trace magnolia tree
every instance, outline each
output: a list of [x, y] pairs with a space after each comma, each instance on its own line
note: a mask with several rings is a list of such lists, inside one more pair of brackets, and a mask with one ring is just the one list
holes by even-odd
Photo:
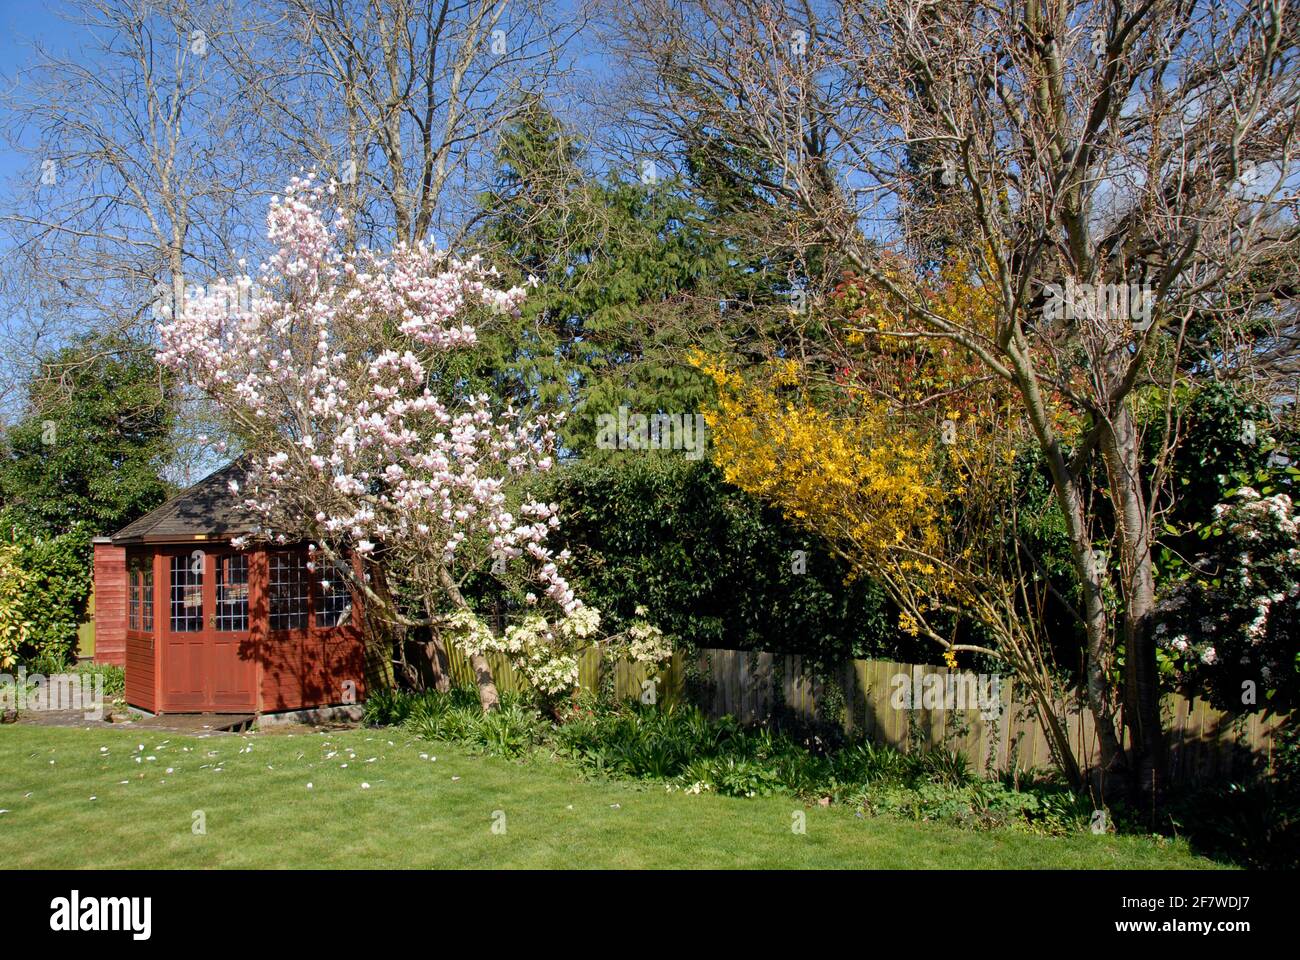
[[[182, 313], [160, 327], [160, 362], [179, 371], [223, 411], [248, 453], [248, 467], [240, 494], [262, 524], [256, 539], [274, 542], [309, 541], [313, 565], [328, 564], [322, 575], [346, 577], [366, 601], [368, 626], [427, 627], [461, 645], [477, 674], [484, 710], [498, 700], [486, 654], [498, 650], [544, 695], [570, 690], [577, 682], [576, 647], [597, 641], [600, 613], [579, 601], [563, 573], [567, 552], [552, 553], [547, 536], [558, 526], [557, 507], [519, 494], [517, 480], [551, 469], [555, 434], [547, 418], [525, 419], [515, 410], [460, 390], [449, 357], [476, 342], [476, 321], [491, 313], [518, 310], [525, 289], [499, 289], [477, 259], [459, 260], [422, 243], [400, 244], [390, 252], [340, 249], [347, 223], [340, 210], [328, 211], [335, 188], [296, 177], [268, 213], [268, 236], [276, 251], [254, 277], [245, 275], [188, 298]], [[467, 575], [487, 569], [525, 584], [528, 616], [499, 636], [487, 627], [460, 590]], [[397, 597], [417, 597], [422, 616]], [[664, 659], [667, 643], [660, 643], [652, 655]]]

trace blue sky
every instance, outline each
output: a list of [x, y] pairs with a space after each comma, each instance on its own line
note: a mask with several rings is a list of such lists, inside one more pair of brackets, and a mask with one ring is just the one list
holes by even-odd
[[[67, 46], [74, 42], [78, 28], [62, 19], [54, 11], [57, 7], [40, 0], [0, 0], [0, 81], [9, 87], [19, 70], [29, 58], [29, 49], [31, 41], [38, 40], [52, 47]], [[14, 154], [6, 147], [0, 147], [0, 179], [6, 179], [20, 169], [24, 158]]]
[[72, 32], [71, 26], [60, 19], [49, 9], [49, 5], [39, 0], [0, 0], [0, 69], [6, 77], [11, 77], [15, 66], [22, 61], [24, 43], [31, 39], [40, 39], [52, 42], [57, 38], [68, 38]]

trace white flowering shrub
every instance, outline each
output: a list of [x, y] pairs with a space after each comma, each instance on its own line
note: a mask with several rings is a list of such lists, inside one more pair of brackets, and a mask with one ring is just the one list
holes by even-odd
[[657, 667], [672, 656], [672, 643], [660, 629], [644, 620], [645, 608], [637, 607], [637, 619], [622, 633], [605, 639], [599, 635], [601, 616], [599, 610], [587, 605], [579, 605], [553, 622], [539, 613], [530, 613], [498, 634], [472, 612], [463, 609], [447, 618], [452, 640], [468, 655], [498, 653], [504, 656], [535, 692], [544, 698], [552, 698], [572, 692], [579, 685], [579, 654], [586, 646], [599, 646], [606, 657], [622, 657]]
[[1241, 712], [1257, 710], [1288, 711], [1300, 700], [1300, 543], [1300, 514], [1286, 492], [1266, 496], [1250, 487], [1242, 487], [1230, 501], [1214, 507], [1215, 523], [1207, 531], [1209, 548], [1194, 560], [1188, 572], [1171, 586], [1157, 604], [1154, 631], [1167, 666], [1180, 684], [1205, 693], [1219, 709]]
[[673, 650], [671, 639], [660, 629], [646, 620], [647, 612], [644, 606], [636, 606], [635, 618], [623, 633], [609, 639], [606, 644], [606, 654], [614, 658], [625, 657], [634, 662], [659, 667], [665, 664], [672, 656]]

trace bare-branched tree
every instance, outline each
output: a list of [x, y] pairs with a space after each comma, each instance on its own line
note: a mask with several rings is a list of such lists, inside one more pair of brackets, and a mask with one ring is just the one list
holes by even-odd
[[462, 241], [470, 228], [497, 134], [526, 104], [528, 94], [547, 92], [567, 63], [567, 50], [582, 20], [539, 0], [264, 0], [256, 5], [255, 23], [228, 52], [231, 67], [241, 76], [247, 101], [265, 132], [266, 166], [311, 168], [343, 185], [341, 203], [354, 221], [353, 236], [370, 243], [389, 238], [413, 242], [431, 234], [449, 245]]
[[[891, 294], [892, 336], [960, 344], [1012, 388], [1044, 458], [1068, 533], [1087, 635], [1082, 660], [1087, 703], [1098, 724], [1104, 777], [1144, 792], [1159, 792], [1162, 742], [1154, 639], [1148, 627], [1155, 599], [1153, 553], [1162, 512], [1171, 504], [1170, 454], [1178, 438], [1176, 390], [1189, 376], [1258, 377], [1294, 361], [1297, 105], [1300, 100], [1296, 18], [1286, 1], [1108, 0], [861, 0], [843, 3], [649, 0], [610, 9], [634, 98], [628, 114], [645, 118], [646, 137], [697, 136], [702, 129], [767, 164], [735, 166], [780, 207], [782, 237], [807, 244], [836, 244], [858, 272]], [[966, 263], [976, 281], [997, 295], [997, 323], [991, 331], [938, 312], [896, 273], [900, 258], [922, 275], [939, 261]]]
[[78, 41], [73, 47], [38, 46], [3, 95], [9, 141], [29, 161], [9, 188], [0, 216], [6, 246], [5, 333], [13, 348], [6, 379], [11, 387], [33, 373], [43, 355], [81, 333], [114, 331], [134, 335], [116, 342], [148, 344], [152, 324], [184, 303], [187, 289], [231, 271], [235, 249], [247, 249], [241, 234], [245, 209], [261, 187], [246, 160], [249, 131], [234, 79], [214, 53], [238, 27], [237, 6], [220, 0], [160, 4], [149, 0], [77, 0], [65, 13]]

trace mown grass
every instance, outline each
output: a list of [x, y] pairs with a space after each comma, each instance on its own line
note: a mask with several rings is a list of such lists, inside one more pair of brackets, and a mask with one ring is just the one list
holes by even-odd
[[[15, 725], [0, 729], [0, 844], [0, 862], [11, 868], [886, 868], [1202, 868], [1216, 865], [1192, 854], [1183, 843], [1136, 836], [1040, 836], [1017, 830], [970, 831], [948, 825], [859, 816], [850, 806], [805, 806], [786, 797], [733, 798], [668, 792], [663, 786], [582, 780], [570, 766], [535, 758], [522, 762], [473, 755], [459, 747], [416, 740], [395, 729], [194, 738], [129, 730], [65, 729]], [[806, 833], [791, 830], [798, 813], [806, 819]], [[198, 813], [207, 832], [194, 832]]]

